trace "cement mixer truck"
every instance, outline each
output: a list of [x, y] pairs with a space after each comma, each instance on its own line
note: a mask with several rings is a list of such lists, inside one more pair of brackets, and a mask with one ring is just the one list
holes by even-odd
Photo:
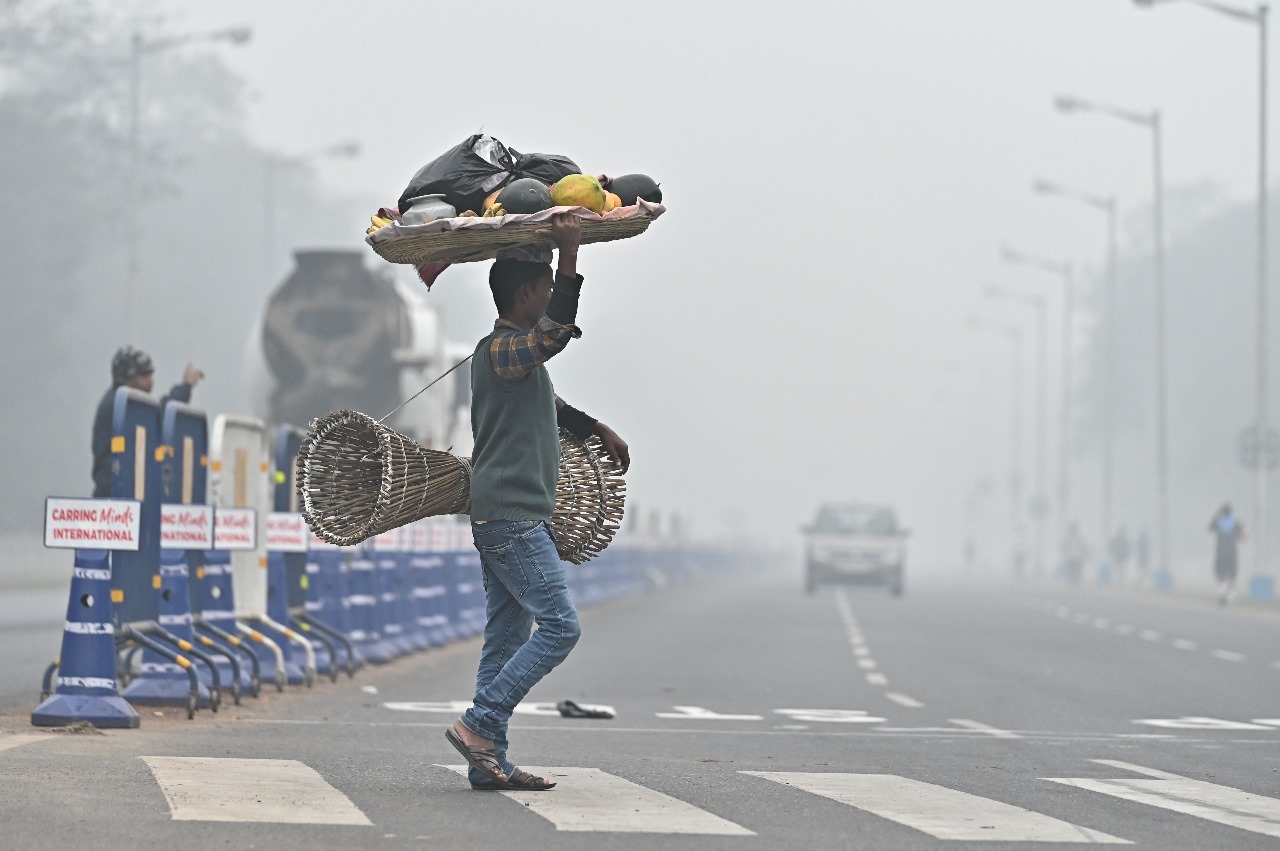
[[[470, 352], [470, 347], [448, 344], [439, 312], [426, 302], [419, 283], [396, 280], [390, 270], [372, 271], [363, 265], [364, 252], [340, 250], [308, 250], [295, 252], [296, 267], [268, 299], [261, 323], [251, 337], [248, 355], [251, 400], [256, 414], [271, 423], [288, 423], [304, 427], [315, 417], [337, 409], [355, 409], [379, 419]], [[428, 446], [464, 454], [470, 452], [469, 370], [462, 367], [391, 417], [386, 424]]]

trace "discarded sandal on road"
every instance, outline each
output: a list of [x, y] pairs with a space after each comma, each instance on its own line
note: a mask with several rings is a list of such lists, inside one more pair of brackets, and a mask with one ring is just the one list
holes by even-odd
[[445, 731], [445, 737], [466, 760], [469, 765], [478, 771], [489, 776], [491, 780], [485, 782], [484, 788], [496, 790], [512, 790], [520, 787], [513, 786], [508, 780], [501, 780], [497, 775], [503, 772], [493, 747], [468, 746], [452, 727]]
[[569, 718], [611, 719], [616, 716], [612, 711], [595, 708], [585, 708], [570, 700], [565, 700], [558, 703], [556, 707], [562, 717]]

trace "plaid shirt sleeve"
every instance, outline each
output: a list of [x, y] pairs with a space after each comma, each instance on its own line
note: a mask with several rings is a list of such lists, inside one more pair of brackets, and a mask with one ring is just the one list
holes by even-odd
[[495, 336], [491, 342], [489, 352], [491, 368], [501, 381], [514, 381], [524, 377], [564, 349], [571, 339], [581, 337], [581, 330], [575, 325], [561, 324], [543, 315], [533, 329], [522, 331], [512, 326], [503, 324], [504, 332]]

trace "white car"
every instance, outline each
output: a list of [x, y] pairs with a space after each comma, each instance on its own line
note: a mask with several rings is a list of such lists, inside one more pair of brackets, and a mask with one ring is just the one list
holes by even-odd
[[887, 506], [830, 503], [820, 506], [813, 524], [805, 527], [805, 591], [812, 594], [820, 584], [837, 583], [884, 585], [895, 596], [903, 594], [907, 531], [900, 527], [894, 510]]

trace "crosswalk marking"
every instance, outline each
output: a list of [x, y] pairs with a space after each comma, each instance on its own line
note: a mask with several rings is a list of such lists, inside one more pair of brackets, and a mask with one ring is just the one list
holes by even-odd
[[1049, 842], [1103, 844], [1133, 844], [1126, 840], [1018, 807], [947, 788], [893, 775], [870, 774], [781, 772], [740, 772], [762, 778], [840, 802], [891, 820], [944, 840]]
[[50, 740], [52, 736], [45, 734], [18, 734], [12, 735], [0, 736], [0, 751], [4, 751], [37, 741], [44, 740]]
[[[502, 792], [507, 796], [515, 796], [533, 812], [551, 822], [559, 831], [684, 834], [740, 836], [753, 836], [755, 832], [687, 803], [594, 768], [564, 767], [523, 767], [528, 771], [559, 783], [553, 791], [538, 793]], [[468, 773], [466, 765], [439, 765], [464, 776]]]
[[342, 793], [327, 783], [314, 769], [297, 760], [143, 756], [142, 760], [148, 765], [167, 799], [173, 820], [287, 823], [291, 824], [372, 825], [367, 817]]
[[1049, 781], [1088, 790], [1193, 816], [1272, 837], [1280, 837], [1280, 800], [1119, 761], [1098, 759], [1093, 762], [1153, 778], [1145, 779], [1043, 778]]

